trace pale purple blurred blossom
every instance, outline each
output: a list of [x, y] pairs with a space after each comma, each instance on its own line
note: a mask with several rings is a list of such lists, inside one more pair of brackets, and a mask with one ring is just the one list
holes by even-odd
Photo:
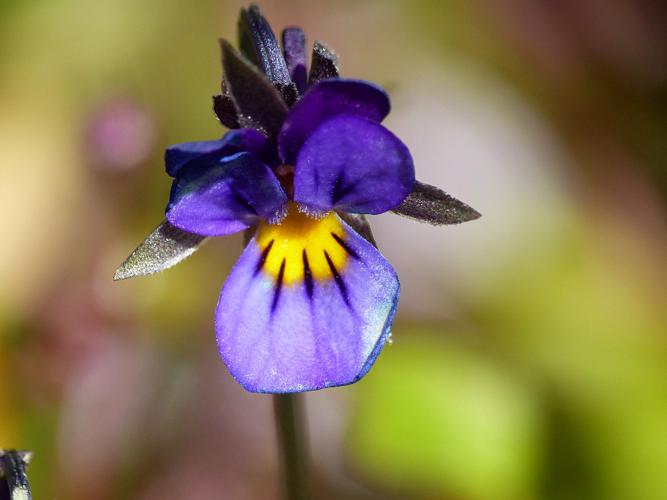
[[206, 500], [214, 498], [234, 500], [275, 499], [279, 498], [277, 450], [277, 442], [272, 420], [272, 407], [270, 398], [245, 392], [223, 369], [214, 352], [205, 352], [192, 363], [192, 384], [188, 393], [187, 410], [177, 424], [181, 434], [181, 439], [177, 447], [173, 447], [140, 496], [141, 500], [155, 500], [167, 498], [181, 498], [191, 500]]
[[81, 361], [72, 374], [64, 395], [58, 447], [61, 478], [68, 498], [82, 499], [94, 497], [99, 500], [109, 497], [116, 474], [122, 469], [122, 465], [138, 455], [137, 450], [145, 446], [147, 414], [154, 400], [157, 383], [157, 363], [153, 349], [139, 340], [109, 335], [98, 339], [86, 359]]
[[154, 118], [150, 112], [138, 103], [128, 98], [113, 98], [101, 104], [92, 114], [86, 129], [86, 147], [94, 167], [110, 171], [120, 171], [129, 170], [137, 167], [147, 160], [155, 145], [157, 134], [157, 128]]
[[622, 79], [637, 84], [652, 86], [664, 84], [667, 74], [667, 31], [664, 26], [667, 15], [667, 7], [664, 2], [644, 0], [563, 0], [559, 2], [524, 0], [495, 0], [479, 4], [489, 13], [490, 21], [521, 51], [530, 58], [531, 65], [547, 72], [549, 77], [559, 83], [570, 80], [577, 84], [582, 74], [604, 67]]

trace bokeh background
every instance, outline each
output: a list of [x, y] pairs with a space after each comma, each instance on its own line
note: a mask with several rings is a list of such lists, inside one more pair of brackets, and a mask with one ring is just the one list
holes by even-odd
[[[372, 218], [377, 241], [402, 278], [402, 295], [392, 340], [368, 376], [356, 385], [306, 395], [317, 499], [572, 500], [663, 500], [667, 498], [667, 14], [664, 2], [621, 0], [332, 0], [265, 1], [259, 4], [277, 31], [292, 23], [304, 27], [310, 40], [323, 39], [340, 55], [344, 75], [377, 81], [391, 92], [394, 108], [387, 125], [411, 147], [421, 180], [440, 186], [482, 212], [483, 219], [457, 227], [433, 228], [388, 214]], [[30, 448], [35, 454], [30, 470], [35, 499], [278, 499], [278, 465], [270, 397], [245, 393], [228, 375], [215, 350], [213, 313], [220, 287], [241, 249], [240, 236], [215, 240], [178, 267], [153, 277], [113, 283], [113, 270], [161, 219], [170, 184], [162, 165], [162, 150], [171, 143], [216, 138], [225, 133], [211, 112], [210, 96], [219, 91], [220, 71], [217, 36], [233, 38], [240, 1], [114, 0], [2, 0], [0, 12], [0, 447]]]

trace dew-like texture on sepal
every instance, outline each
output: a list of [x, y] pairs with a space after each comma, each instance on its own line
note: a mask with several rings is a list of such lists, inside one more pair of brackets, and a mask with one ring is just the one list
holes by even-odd
[[289, 73], [292, 81], [301, 94], [305, 92], [307, 85], [307, 65], [305, 48], [306, 40], [305, 34], [301, 28], [295, 27], [291, 27], [283, 30], [282, 35], [283, 50]]
[[238, 153], [212, 166], [206, 165], [197, 165], [184, 169], [174, 182], [166, 214], [170, 223], [186, 231], [207, 236], [221, 236], [241, 231], [255, 224], [262, 219], [279, 219], [288, 200], [278, 180], [267, 165], [250, 153]]
[[298, 103], [294, 105], [283, 125], [278, 138], [279, 157], [287, 164], [293, 164], [302, 144], [315, 129], [326, 120], [338, 115], [348, 115], [361, 117], [380, 123], [388, 114], [390, 110], [390, 103], [388, 94], [380, 87], [367, 81], [347, 79], [332, 79], [322, 81], [311, 87]]
[[288, 106], [292, 106], [298, 100], [299, 96], [299, 92], [295, 84], [292, 82], [287, 85], [277, 84], [276, 85], [282, 96], [285, 102]]
[[264, 156], [269, 144], [267, 137], [255, 129], [239, 129], [228, 132], [221, 140], [189, 142], [173, 145], [166, 149], [165, 156], [166, 171], [171, 177], [175, 177], [186, 166], [194, 162], [198, 163], [216, 161], [223, 157], [246, 151], [254, 153], [258, 157]]
[[220, 39], [222, 55], [223, 70], [230, 94], [239, 112], [239, 122], [242, 127], [257, 128], [271, 136], [277, 135], [288, 111], [287, 105], [281, 94], [267, 78], [267, 77], [240, 54], [227, 42], [227, 41]]
[[163, 271], [179, 263], [197, 251], [207, 237], [184, 231], [172, 225], [165, 220], [139, 245], [115, 272], [114, 280], [122, 280], [134, 277], [149, 275]]
[[313, 132], [303, 145], [297, 159], [294, 180], [294, 200], [312, 211], [326, 211], [334, 209], [355, 213], [378, 214], [394, 208], [411, 192], [415, 179], [413, 160], [406, 146], [394, 135], [380, 124], [367, 119], [346, 115], [340, 115], [325, 121]]
[[416, 220], [434, 225], [448, 225], [457, 224], [477, 219], [482, 215], [471, 207], [446, 193], [437, 187], [416, 181], [412, 191], [402, 203], [393, 209], [393, 212]]
[[271, 27], [256, 5], [252, 5], [247, 9], [241, 9], [238, 23], [239, 45], [242, 53], [252, 62], [260, 68], [271, 82], [286, 85], [291, 83], [290, 75], [281, 48]]
[[338, 58], [336, 55], [327, 45], [320, 41], [315, 41], [313, 48], [311, 60], [311, 65], [309, 77], [309, 84], [312, 85], [324, 79], [337, 78], [339, 75], [339, 65]]
[[[286, 284], [281, 280], [289, 271], [282, 267], [277, 276], [263, 268], [275, 246], [258, 247], [258, 236], [251, 240], [223, 287], [216, 314], [216, 330], [220, 354], [231, 373], [245, 389], [254, 392], [284, 393], [314, 390], [356, 382], [367, 372], [382, 348], [390, 328], [399, 294], [399, 281], [392, 267], [374, 247], [345, 224], [340, 222], [343, 233], [339, 237], [345, 246], [346, 258], [344, 265], [332, 266], [328, 276], [315, 278], [308, 271], [308, 259], [314, 260], [317, 256], [308, 257], [308, 245], [304, 248], [306, 256], [301, 263], [303, 279]], [[332, 237], [330, 245], [342, 245]]]

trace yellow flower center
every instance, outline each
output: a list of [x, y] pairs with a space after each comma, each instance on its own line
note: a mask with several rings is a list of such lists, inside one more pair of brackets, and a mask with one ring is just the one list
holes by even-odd
[[262, 222], [258, 229], [256, 240], [263, 257], [262, 269], [273, 277], [282, 280], [283, 285], [312, 280], [322, 280], [334, 278], [345, 268], [348, 257], [357, 255], [345, 243], [346, 236], [340, 221], [333, 212], [329, 212], [324, 218], [316, 219], [299, 212], [296, 205], [290, 201], [288, 216], [279, 224], [273, 225]]

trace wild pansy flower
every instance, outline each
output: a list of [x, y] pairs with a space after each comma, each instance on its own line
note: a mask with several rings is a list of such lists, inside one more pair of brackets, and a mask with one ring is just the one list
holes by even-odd
[[399, 281], [395, 271], [376, 248], [365, 214], [379, 214], [390, 211], [436, 225], [458, 223], [479, 217], [479, 213], [438, 189], [416, 181], [412, 157], [407, 147], [380, 123], [389, 113], [390, 101], [384, 89], [366, 81], [340, 78], [336, 57], [323, 43], [315, 42], [308, 73], [303, 30], [294, 27], [282, 32], [282, 47], [256, 6], [242, 11], [239, 23], [240, 52], [221, 39], [223, 70], [222, 94], [214, 97], [214, 109], [221, 123], [231, 129], [221, 140], [179, 144], [166, 149], [166, 171], [174, 179], [165, 220], [116, 272], [116, 280], [161, 271], [177, 263], [195, 251], [206, 238], [247, 231], [247, 246], [223, 286], [214, 321], [219, 351], [232, 376], [248, 391], [276, 393], [306, 391], [354, 383], [367, 373], [388, 338], [399, 296]]

